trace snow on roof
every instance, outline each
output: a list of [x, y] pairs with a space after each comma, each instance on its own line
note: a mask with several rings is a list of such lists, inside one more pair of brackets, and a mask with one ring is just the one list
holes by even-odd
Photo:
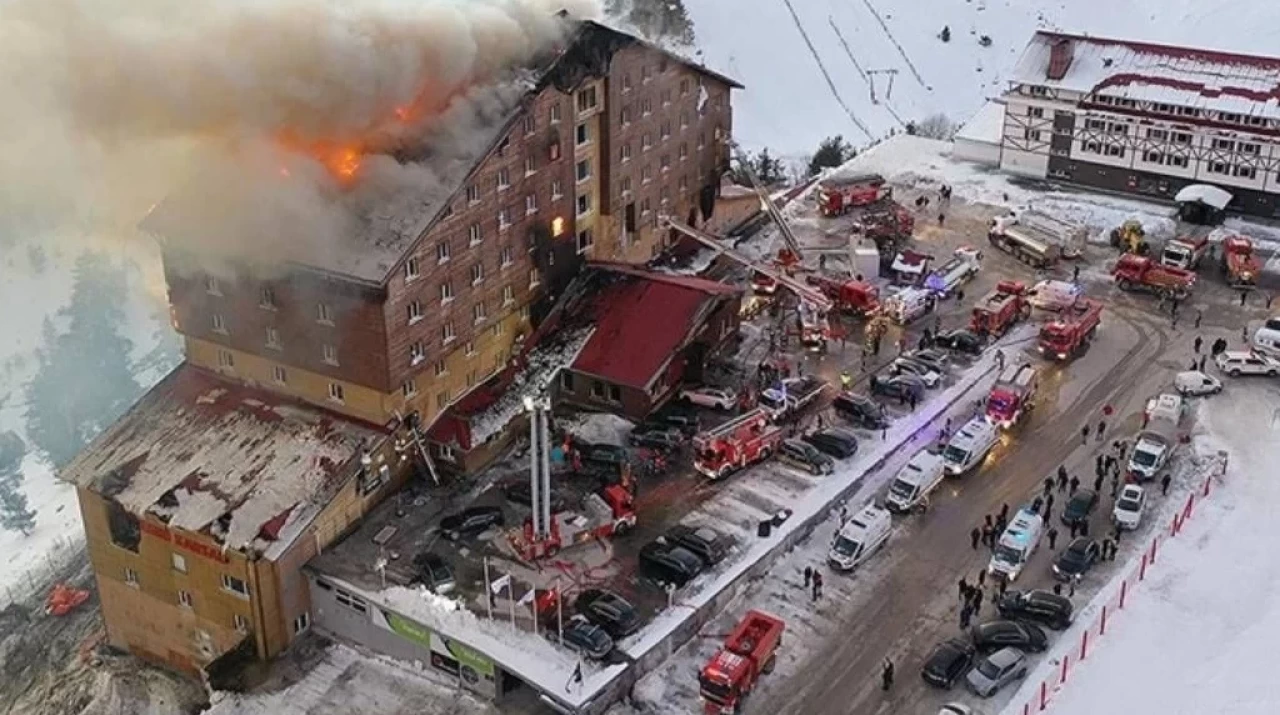
[[[184, 363], [162, 380], [63, 469], [59, 478], [109, 497], [138, 517], [149, 513], [165, 520], [172, 526], [194, 532], [207, 531], [231, 548], [243, 548], [253, 542], [268, 523], [324, 497], [340, 484], [344, 467], [361, 449], [384, 436], [379, 431], [306, 405], [220, 379], [211, 373]], [[215, 523], [228, 516], [226, 525]], [[288, 515], [276, 526], [283, 527]]]
[[1218, 210], [1224, 210], [1233, 198], [1231, 193], [1216, 186], [1205, 184], [1194, 184], [1185, 187], [1176, 193], [1174, 201], [1178, 203], [1190, 203], [1197, 202], [1206, 204]]
[[989, 100], [956, 132], [954, 139], [997, 144], [1001, 142], [1003, 136], [1006, 107], [1001, 101]]
[[[1173, 104], [1260, 117], [1280, 118], [1280, 58], [1256, 56], [1158, 44], [1038, 31], [1033, 37], [1016, 65], [1012, 77], [1013, 82], [1060, 88], [1088, 94], [1099, 93], [1136, 100]], [[1053, 46], [1060, 41], [1070, 42], [1071, 60], [1061, 80], [1049, 79], [1048, 74]]]

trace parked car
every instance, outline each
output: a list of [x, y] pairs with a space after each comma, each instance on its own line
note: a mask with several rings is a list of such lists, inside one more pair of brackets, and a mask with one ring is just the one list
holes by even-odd
[[966, 681], [970, 690], [980, 697], [991, 697], [1004, 686], [1026, 676], [1028, 667], [1025, 654], [1014, 648], [1004, 648], [981, 660], [968, 674]]
[[950, 361], [950, 355], [944, 350], [936, 348], [929, 348], [910, 351], [903, 356], [924, 363], [941, 373], [945, 371]]
[[[523, 478], [506, 483], [501, 488], [507, 501], [528, 507], [532, 507], [532, 484], [528, 478]], [[567, 507], [564, 499], [553, 492], [551, 499], [551, 508], [553, 512], [562, 511]]]
[[440, 521], [440, 532], [443, 537], [452, 541], [456, 541], [462, 538], [476, 536], [494, 526], [502, 526], [506, 523], [501, 507], [472, 507], [444, 518]]
[[643, 546], [638, 554], [640, 575], [662, 588], [673, 586], [677, 588], [682, 587], [695, 578], [704, 570], [705, 564], [691, 551], [662, 539], [658, 539]]
[[1022, 621], [1028, 621], [1043, 625], [1053, 630], [1062, 630], [1071, 625], [1073, 618], [1073, 608], [1071, 602], [1065, 597], [1044, 590], [1018, 591], [1010, 591], [1006, 592], [997, 602], [997, 609], [1002, 617]]
[[1069, 526], [1086, 522], [1099, 502], [1099, 497], [1096, 492], [1086, 489], [1081, 489], [1071, 496], [1064, 509], [1060, 519], [1063, 524]]
[[914, 396], [917, 400], [922, 399], [926, 390], [925, 384], [917, 377], [913, 375], [900, 374], [886, 377], [872, 375], [870, 382], [870, 390], [873, 395], [879, 395], [906, 400]]
[[628, 463], [630, 456], [629, 450], [623, 446], [601, 443], [587, 445], [582, 451], [582, 459], [585, 461], [608, 466], [616, 466]]
[[837, 395], [831, 406], [840, 416], [858, 426], [866, 429], [877, 430], [883, 429], [889, 425], [889, 419], [885, 416], [883, 406], [866, 396], [846, 391]]
[[822, 452], [832, 457], [844, 459], [856, 454], [858, 447], [857, 437], [849, 431], [836, 428], [827, 428], [804, 436], [803, 440], [814, 446]]
[[[563, 645], [572, 651], [580, 654], [589, 659], [596, 660], [604, 659], [614, 649], [614, 640], [605, 629], [593, 623], [584, 616], [578, 615], [572, 617], [564, 623], [563, 634]], [[548, 638], [555, 640], [557, 636], [555, 630], [551, 628], [548, 632]]]
[[1222, 381], [1217, 378], [1199, 371], [1186, 371], [1176, 374], [1174, 380], [1174, 387], [1182, 396], [1200, 396], [1217, 394], [1223, 390]]
[[732, 542], [730, 538], [708, 527], [692, 527], [678, 524], [667, 531], [663, 538], [691, 552], [709, 566], [719, 563], [729, 552]]
[[647, 429], [642, 426], [635, 429], [629, 434], [629, 441], [633, 446], [663, 450], [675, 450], [688, 440], [678, 429], [665, 427]]
[[1052, 566], [1052, 570], [1055, 578], [1060, 581], [1079, 580], [1100, 559], [1101, 551], [1098, 542], [1084, 537], [1080, 537], [1073, 540], [1058, 558]]
[[834, 469], [834, 460], [814, 446], [800, 439], [787, 439], [782, 442], [777, 454], [778, 460], [820, 476], [832, 473]]
[[1268, 356], [1257, 352], [1227, 351], [1218, 355], [1215, 359], [1215, 363], [1220, 371], [1233, 377], [1238, 377], [1244, 375], [1258, 375], [1275, 376], [1280, 374], [1280, 360]]
[[975, 655], [975, 648], [969, 643], [960, 639], [950, 639], [936, 646], [924, 664], [922, 671], [922, 677], [925, 682], [936, 687], [949, 689], [972, 665]]
[[970, 631], [970, 637], [977, 651], [984, 654], [1008, 647], [1016, 648], [1028, 652], [1042, 652], [1048, 647], [1048, 638], [1044, 631], [1036, 625], [1010, 620], [995, 620], [973, 626]]
[[609, 636], [616, 640], [635, 633], [640, 627], [641, 623], [639, 615], [634, 606], [625, 599], [611, 591], [600, 589], [588, 589], [581, 592], [575, 601], [574, 609], [587, 619], [607, 632]]
[[943, 705], [937, 715], [981, 715], [978, 711], [967, 705], [956, 702], [952, 702]]
[[432, 552], [423, 552], [418, 554], [412, 559], [416, 572], [414, 580], [424, 585], [431, 591], [438, 594], [446, 594], [454, 590], [456, 586], [454, 573], [450, 565], [440, 556]]
[[897, 375], [904, 374], [916, 376], [924, 383], [925, 387], [932, 389], [938, 386], [942, 379], [942, 374], [924, 362], [905, 357], [899, 357], [890, 365], [890, 373]]
[[1144, 488], [1136, 484], [1125, 484], [1113, 509], [1112, 522], [1122, 529], [1129, 530], [1136, 529], [1139, 525], [1145, 510], [1146, 496]]
[[699, 406], [728, 411], [734, 408], [738, 403], [738, 396], [733, 389], [707, 386], [681, 390], [680, 395], [681, 399]]
[[971, 331], [964, 329], [944, 331], [934, 337], [934, 346], [956, 352], [972, 355], [979, 355], [985, 347], [986, 341], [983, 337]]

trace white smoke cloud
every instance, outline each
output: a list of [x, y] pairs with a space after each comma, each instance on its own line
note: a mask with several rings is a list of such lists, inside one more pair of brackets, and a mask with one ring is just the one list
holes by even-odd
[[[0, 4], [0, 80], [6, 90], [0, 118], [0, 211], [34, 224], [57, 215], [84, 232], [130, 232], [150, 206], [181, 186], [198, 186], [206, 198], [187, 207], [200, 242], [261, 251], [264, 236], [286, 232], [335, 241], [352, 228], [355, 212], [413, 186], [429, 191], [439, 180], [428, 165], [402, 165], [386, 157], [365, 159], [357, 185], [338, 196], [322, 167], [283, 148], [357, 146], [372, 153], [428, 138], [433, 146], [465, 145], [476, 122], [493, 121], [493, 103], [510, 98], [494, 88], [511, 68], [526, 62], [561, 38], [563, 26], [554, 15], [560, 8], [581, 19], [599, 16], [596, 0], [53, 0], [9, 0]], [[279, 181], [284, 166], [293, 181]], [[446, 147], [439, 160], [452, 158]]]

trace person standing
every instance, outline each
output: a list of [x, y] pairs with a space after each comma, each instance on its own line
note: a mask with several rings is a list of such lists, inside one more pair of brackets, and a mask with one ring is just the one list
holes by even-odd
[[1079, 481], [1078, 477], [1072, 476], [1069, 482], [1068, 496], [1073, 496], [1075, 492], [1079, 487]]
[[1047, 498], [1051, 498], [1053, 487], [1054, 482], [1052, 477], [1046, 477], [1044, 481], [1044, 485], [1043, 496]]
[[1009, 510], [1009, 505], [1006, 503], [1002, 503], [1001, 509], [999, 513], [998, 521], [1003, 523], [1007, 523], [1008, 516]]
[[1090, 432], [1090, 426], [1086, 424], [1081, 430], [1082, 438], [1082, 445], [1087, 445], [1089, 440]]
[[986, 569], [980, 569], [977, 578], [977, 584], [979, 589], [983, 588], [985, 584], [986, 573]]
[[972, 613], [970, 604], [967, 601], [961, 608], [959, 616], [960, 620], [959, 624], [961, 629], [964, 630], [968, 629], [971, 621]]
[[958, 582], [958, 596], [962, 604], [967, 598], [969, 586], [966, 580], [962, 577]]
[[1100, 420], [1097, 427], [1096, 437], [1096, 441], [1100, 442], [1103, 441], [1106, 428], [1106, 420]]
[[1079, 283], [1080, 269], [1079, 265], [1076, 265], [1073, 269], [1073, 274], [1072, 283]]
[[1050, 550], [1056, 549], [1055, 545], [1058, 534], [1057, 528], [1051, 526], [1047, 533], [1047, 537], [1049, 541]]
[[814, 573], [813, 567], [806, 566], [803, 573], [804, 580], [804, 584], [803, 586], [806, 590], [810, 588]]
[[1102, 486], [1105, 476], [1103, 473], [1099, 472], [1095, 478], [1093, 485], [1093, 491], [1096, 493], [1101, 493]]
[[979, 542], [982, 536], [981, 530], [976, 527], [970, 532], [971, 540], [971, 548], [976, 551], [978, 547]]
[[1057, 472], [1057, 487], [1059, 492], [1063, 491], [1067, 488], [1068, 482], [1068, 474], [1065, 465], [1059, 465]]
[[1193, 342], [1193, 349], [1195, 354], [1199, 355], [1202, 345], [1202, 338], [1197, 335]]
[[1206, 365], [1206, 356], [1201, 356], [1199, 361], [1198, 368], [1199, 371], [1204, 372]]
[[1161, 490], [1162, 496], [1167, 496], [1168, 489], [1170, 485], [1171, 481], [1171, 476], [1168, 472], [1161, 478]]
[[980, 615], [985, 596], [984, 591], [980, 588], [974, 590], [974, 611], [975, 615]]
[[812, 600], [815, 602], [821, 598], [823, 586], [823, 578], [821, 572], [815, 570], [813, 577], [813, 583]]
[[891, 660], [886, 656], [882, 665], [882, 690], [887, 691], [891, 689], [894, 679], [894, 666]]
[[1069, 530], [1070, 538], [1075, 539], [1079, 531], [1079, 526], [1078, 522], [1072, 522], [1069, 526]]

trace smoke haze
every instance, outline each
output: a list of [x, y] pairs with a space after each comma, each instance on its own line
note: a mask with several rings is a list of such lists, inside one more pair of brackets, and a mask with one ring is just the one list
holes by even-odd
[[[322, 244], [339, 240], [373, 203], [445, 190], [435, 166], [464, 161], [492, 136], [487, 131], [520, 95], [507, 72], [551, 46], [563, 30], [554, 13], [562, 8], [578, 19], [598, 17], [596, 0], [32, 0], [10, 0], [0, 5], [0, 79], [7, 89], [0, 123], [0, 209], [19, 230], [56, 227], [56, 233], [101, 237], [129, 235], [151, 206], [183, 186], [202, 197], [177, 212], [198, 244], [215, 250], [250, 251], [257, 258], [276, 260], [271, 251], [302, 236]], [[356, 182], [340, 187], [327, 157], [342, 147], [357, 147], [364, 155]], [[425, 143], [433, 149], [432, 165], [401, 164], [377, 153]]]

